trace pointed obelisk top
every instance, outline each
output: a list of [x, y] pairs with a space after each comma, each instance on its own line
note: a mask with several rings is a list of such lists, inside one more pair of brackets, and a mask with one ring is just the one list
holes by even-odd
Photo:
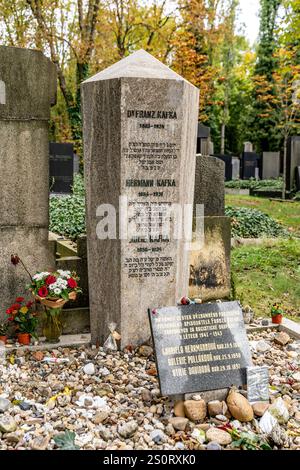
[[103, 80], [126, 77], [145, 78], [152, 78], [180, 80], [186, 81], [186, 80], [143, 49], [137, 51], [88, 79], [84, 83]]

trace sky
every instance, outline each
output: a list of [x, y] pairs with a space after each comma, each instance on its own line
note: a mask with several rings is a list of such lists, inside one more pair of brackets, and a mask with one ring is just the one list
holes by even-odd
[[240, 14], [238, 15], [239, 21], [237, 22], [241, 25], [244, 25], [244, 31], [246, 36], [250, 42], [252, 46], [258, 36], [259, 30], [259, 0], [240, 0]]

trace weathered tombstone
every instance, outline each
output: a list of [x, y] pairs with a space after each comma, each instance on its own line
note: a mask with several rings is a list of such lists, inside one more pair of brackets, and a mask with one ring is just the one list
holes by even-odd
[[204, 125], [200, 122], [198, 122], [197, 139], [197, 154], [205, 155], [206, 156], [210, 154], [211, 147], [210, 134], [210, 127]]
[[[230, 292], [230, 262], [231, 240], [231, 223], [230, 218], [225, 216], [225, 187], [224, 180], [225, 164], [221, 159], [211, 156], [196, 155], [196, 162], [194, 204], [194, 228], [195, 232], [203, 229], [204, 233], [203, 245], [196, 250], [191, 250], [189, 260], [190, 267], [189, 290], [189, 296], [193, 298], [200, 298], [204, 300], [220, 299], [228, 296]], [[204, 205], [203, 217], [197, 220], [196, 205]], [[200, 239], [202, 234], [198, 233], [195, 239]]]
[[300, 136], [292, 136], [288, 139], [287, 156], [287, 160], [286, 183], [286, 189], [289, 191], [293, 190], [295, 185], [296, 169], [297, 166], [300, 166]]
[[[114, 207], [123, 228], [124, 212], [119, 206], [119, 196], [127, 197], [127, 206], [133, 215], [128, 225], [128, 232], [144, 207], [151, 212], [163, 210], [172, 203], [193, 205], [198, 105], [199, 92], [196, 88], [146, 52], [141, 50], [124, 59], [86, 81], [82, 84], [84, 134], [85, 176], [87, 195], [87, 231], [90, 307], [92, 342], [102, 344], [109, 334], [109, 323], [114, 322], [121, 334], [121, 346], [143, 342], [151, 337], [147, 319], [147, 308], [154, 304], [168, 305], [187, 293], [189, 276], [188, 255], [184, 241], [175, 239], [172, 230], [169, 238], [150, 238], [153, 221], [148, 219], [146, 229], [142, 237], [128, 238], [118, 231], [110, 231], [106, 240], [100, 232], [99, 216], [106, 217], [104, 212], [112, 214]], [[186, 220], [188, 226], [192, 227], [192, 209]], [[158, 213], [158, 225], [162, 219]], [[113, 205], [105, 208], [103, 204]]]
[[243, 152], [242, 157], [241, 165], [242, 169], [242, 178], [245, 179], [255, 178], [256, 174], [256, 168], [259, 168], [260, 164], [260, 157], [258, 154], [251, 152]]
[[29, 280], [21, 268], [14, 267], [10, 261], [11, 254], [16, 253], [21, 257], [31, 272], [48, 269], [54, 266], [54, 260], [48, 249], [49, 161], [48, 121], [50, 117], [50, 106], [56, 102], [56, 67], [39, 51], [10, 47], [0, 47], [0, 79], [3, 84], [0, 103], [0, 159], [1, 163], [0, 180], [0, 198], [1, 202], [0, 223], [0, 306], [1, 315], [17, 295], [26, 295], [25, 287]]
[[266, 179], [277, 178], [280, 176], [280, 152], [263, 152], [262, 159], [262, 179]]
[[50, 164], [50, 189], [52, 193], [71, 193], [72, 191], [74, 168], [74, 157], [73, 144], [69, 143], [60, 143], [50, 142], [49, 148], [50, 156], [49, 162]]
[[221, 160], [225, 163], [225, 181], [231, 181], [232, 179], [232, 157], [233, 156], [229, 155], [216, 154], [213, 156]]
[[196, 158], [195, 185], [194, 198], [194, 217], [196, 214], [196, 204], [204, 204], [204, 216], [224, 216], [225, 204], [225, 187], [224, 183], [225, 165], [221, 159], [211, 156], [204, 156], [197, 153]]
[[149, 310], [148, 312], [155, 349], [160, 387], [162, 395], [180, 395], [192, 392], [196, 392], [226, 388], [232, 385], [246, 385], [246, 368], [252, 366], [251, 355], [243, 319], [242, 311], [237, 302], [223, 302], [225, 303], [195, 304], [186, 306], [166, 307]]
[[253, 144], [250, 142], [244, 142], [244, 152], [249, 153], [247, 152], [252, 153], [253, 151]]
[[237, 157], [232, 157], [232, 180], [235, 180], [240, 178], [240, 159]]

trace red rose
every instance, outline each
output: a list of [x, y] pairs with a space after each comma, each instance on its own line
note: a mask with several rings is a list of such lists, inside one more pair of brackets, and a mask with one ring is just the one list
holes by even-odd
[[11, 321], [15, 320], [14, 319], [14, 317], [10, 317], [6, 320]]
[[26, 305], [26, 306], [29, 310], [33, 304], [32, 300], [31, 302], [30, 300]]
[[75, 279], [73, 278], [69, 278], [67, 282], [69, 288], [73, 289], [77, 287], [77, 283]]
[[49, 275], [46, 279], [45, 281], [48, 286], [56, 282], [56, 277], [52, 275]]
[[17, 297], [16, 300], [17, 304], [19, 302], [23, 302], [24, 301], [24, 297]]
[[11, 306], [12, 311], [17, 310], [18, 311], [21, 307], [22, 306], [18, 303], [16, 303]]
[[45, 298], [43, 297], [47, 297], [48, 293], [48, 289], [44, 286], [42, 287], [38, 290], [38, 294], [39, 296]]
[[11, 258], [11, 263], [16, 266], [20, 261], [20, 257], [19, 259], [18, 255], [13, 255], [12, 253]]

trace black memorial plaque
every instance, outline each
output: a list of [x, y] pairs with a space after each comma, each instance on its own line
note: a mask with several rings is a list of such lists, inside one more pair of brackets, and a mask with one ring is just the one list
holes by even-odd
[[74, 156], [73, 148], [73, 144], [65, 143], [54, 143], [50, 142], [50, 169], [49, 173], [50, 177], [50, 189], [52, 193], [71, 193], [72, 191], [74, 169], [73, 166], [73, 154]]
[[154, 309], [148, 311], [155, 351], [161, 392], [163, 396], [181, 394], [226, 388], [232, 385], [238, 386], [246, 384], [246, 368], [252, 365], [250, 351], [245, 329], [242, 312], [237, 302], [223, 302], [225, 303], [193, 304], [186, 306], [166, 307]]

